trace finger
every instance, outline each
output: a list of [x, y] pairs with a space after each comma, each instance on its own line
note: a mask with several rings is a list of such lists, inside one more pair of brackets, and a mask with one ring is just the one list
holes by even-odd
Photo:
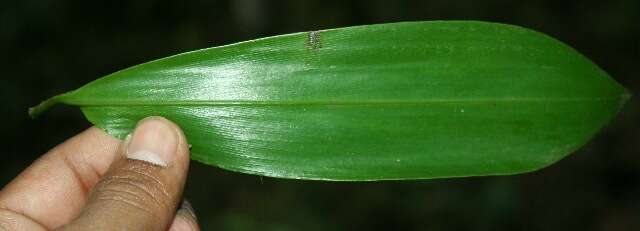
[[193, 209], [191, 205], [187, 200], [183, 200], [180, 209], [177, 211], [173, 221], [168, 231], [200, 231], [196, 216]]
[[47, 229], [41, 225], [29, 218], [21, 214], [15, 213], [15, 212], [3, 209], [0, 209], [0, 230], [13, 231], [23, 230], [36, 231], [46, 231]]
[[150, 117], [141, 121], [138, 125], [125, 148], [125, 158], [115, 161], [101, 180], [93, 189], [90, 195], [86, 206], [78, 218], [65, 228], [71, 230], [166, 230], [173, 220], [177, 206], [180, 200], [188, 168], [189, 160], [188, 146], [182, 132], [175, 124], [161, 117]]
[[[85, 204], [87, 193], [106, 171], [117, 155], [117, 150], [121, 142], [97, 128], [92, 127], [67, 140], [42, 156], [0, 191], [0, 208], [4, 209], [5, 216], [0, 216], [0, 223], [17, 221], [15, 219], [7, 221], [8, 217], [22, 216], [26, 219], [30, 219], [49, 229], [53, 229], [69, 222], [79, 214]], [[10, 216], [10, 212], [16, 214]]]

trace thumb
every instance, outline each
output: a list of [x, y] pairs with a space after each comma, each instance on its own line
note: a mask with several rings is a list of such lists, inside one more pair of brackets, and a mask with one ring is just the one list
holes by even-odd
[[70, 230], [167, 230], [171, 224], [180, 201], [189, 163], [189, 154], [188, 145], [180, 128], [173, 123], [161, 117], [149, 117], [139, 122], [132, 136], [125, 139], [123, 150], [124, 155], [113, 163], [99, 183], [94, 187], [89, 196], [87, 204], [77, 219], [63, 229]]

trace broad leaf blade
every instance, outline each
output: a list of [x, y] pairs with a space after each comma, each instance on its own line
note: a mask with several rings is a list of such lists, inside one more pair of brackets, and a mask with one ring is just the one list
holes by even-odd
[[132, 67], [97, 80], [75, 91], [55, 97], [32, 112], [37, 113], [58, 101], [79, 106], [91, 122], [120, 138], [131, 132], [138, 120], [151, 115], [165, 116], [182, 126], [191, 144], [194, 159], [230, 170], [287, 178], [335, 180], [413, 179], [521, 173], [541, 168], [565, 156], [586, 142], [617, 112], [629, 95], [624, 89], [593, 63], [569, 47], [545, 35], [522, 28], [494, 23], [452, 21], [448, 22], [419, 22], [373, 25], [285, 35], [181, 54]]

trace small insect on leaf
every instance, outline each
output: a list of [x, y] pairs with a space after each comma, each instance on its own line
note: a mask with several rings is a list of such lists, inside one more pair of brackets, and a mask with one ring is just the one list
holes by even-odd
[[54, 97], [31, 109], [30, 114], [34, 117], [58, 102], [80, 107], [87, 119], [113, 136], [122, 138], [132, 131], [137, 121], [151, 115], [163, 116], [179, 124], [189, 140], [193, 159], [229, 170], [266, 176], [301, 179], [362, 181], [398, 179], [416, 179], [513, 174], [536, 170], [552, 164], [583, 145], [618, 112], [630, 95], [626, 90], [595, 64], [570, 47], [546, 35], [516, 26], [474, 21], [431, 21], [359, 26], [276, 36], [180, 54], [131, 67], [96, 80], [76, 90]]

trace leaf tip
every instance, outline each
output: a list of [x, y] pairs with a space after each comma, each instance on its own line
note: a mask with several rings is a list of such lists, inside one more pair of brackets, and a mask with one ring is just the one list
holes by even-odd
[[34, 119], [50, 108], [55, 105], [59, 102], [59, 96], [55, 96], [53, 97], [48, 99], [35, 106], [28, 109], [28, 113], [31, 118]]

